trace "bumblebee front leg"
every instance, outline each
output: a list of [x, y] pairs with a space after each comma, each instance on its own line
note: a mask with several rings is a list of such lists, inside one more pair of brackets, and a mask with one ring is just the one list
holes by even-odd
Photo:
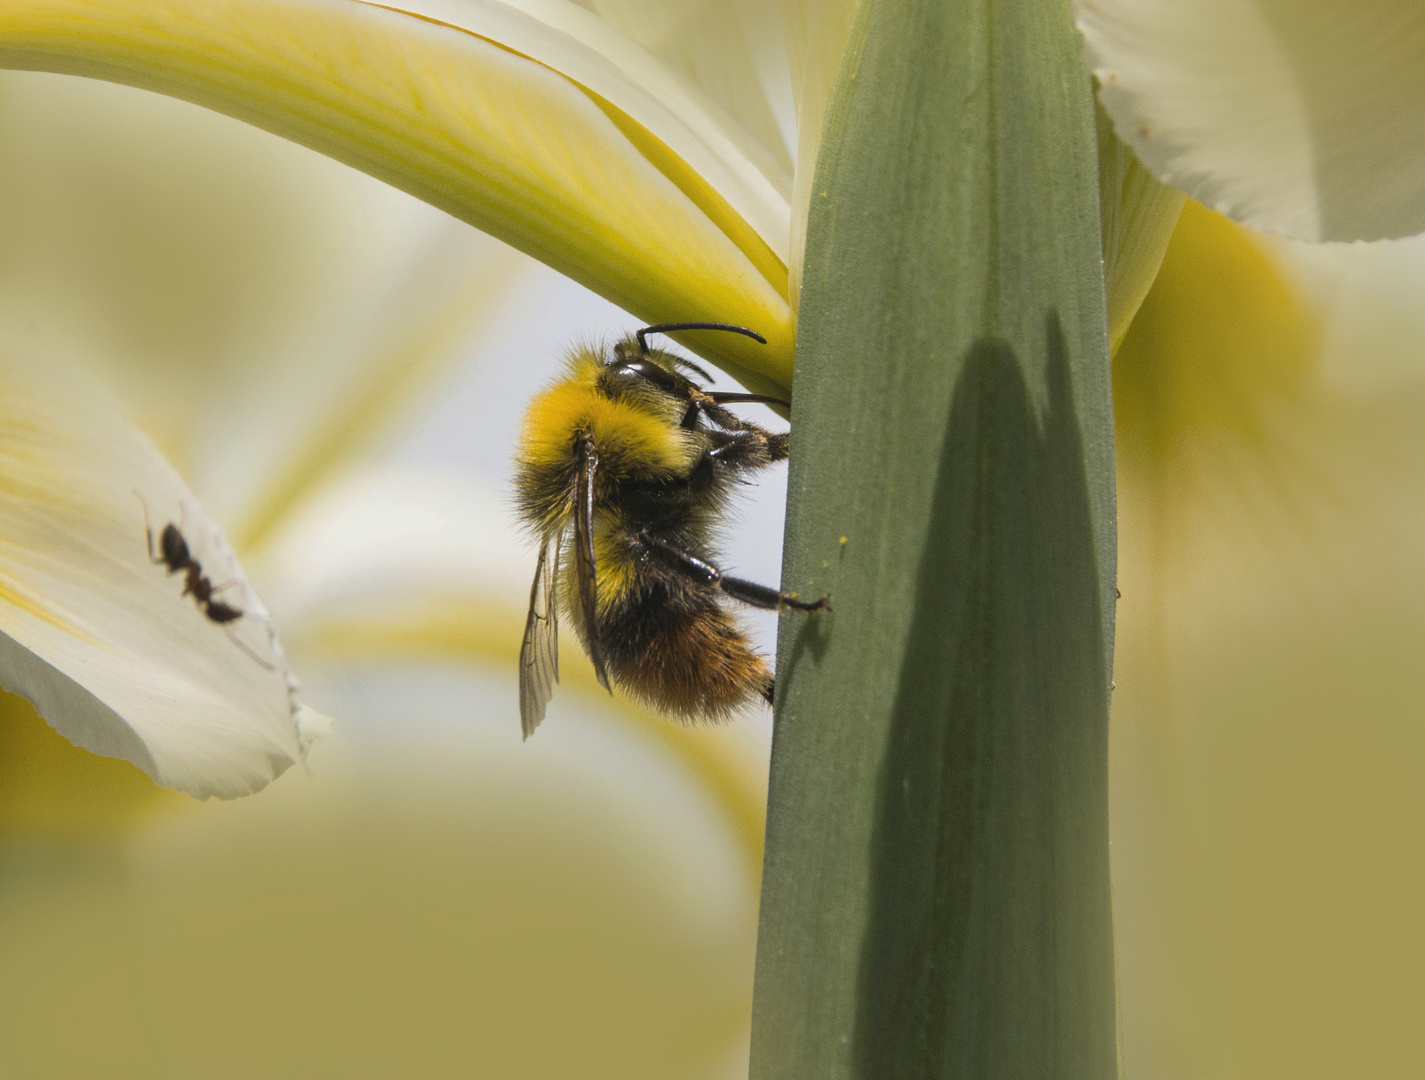
[[663, 566], [696, 583], [711, 588], [719, 588], [726, 594], [751, 606], [779, 612], [786, 608], [801, 611], [811, 611], [829, 608], [829, 597], [824, 597], [814, 602], [805, 602], [788, 593], [742, 579], [725, 576], [717, 567], [699, 557], [675, 547], [658, 537], [642, 534], [635, 541]]
[[708, 451], [707, 456], [712, 460], [738, 468], [755, 469], [787, 458], [789, 451], [789, 432], [772, 433], [757, 427], [749, 431], [732, 436], [726, 436], [727, 441]]

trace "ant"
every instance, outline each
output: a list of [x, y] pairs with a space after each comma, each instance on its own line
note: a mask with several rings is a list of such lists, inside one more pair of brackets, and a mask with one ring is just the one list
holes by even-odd
[[245, 611], [214, 598], [216, 594], [236, 583], [236, 578], [216, 587], [203, 572], [200, 562], [192, 556], [189, 546], [179, 526], [171, 522], [166, 524], [159, 535], [156, 551], [154, 533], [149, 520], [147, 503], [138, 495], [143, 509], [149, 559], [155, 565], [164, 566], [169, 575], [184, 574], [183, 596], [191, 595], [203, 615], [212, 622], [225, 628], [231, 640], [263, 667], [273, 671], [272, 666], [235, 637], [228, 625], [245, 615]]

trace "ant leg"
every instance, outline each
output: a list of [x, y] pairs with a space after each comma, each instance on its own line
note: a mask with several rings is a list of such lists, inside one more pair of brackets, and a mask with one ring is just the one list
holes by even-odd
[[225, 632], [233, 643], [263, 668], [268, 671], [276, 671], [276, 666], [258, 655], [252, 648], [236, 636], [232, 627], [224, 627]]
[[[207, 531], [200, 528], [197, 533], [197, 542], [194, 546], [196, 554], [202, 554], [206, 558]], [[187, 504], [186, 499], [180, 502], [180, 520], [178, 526], [180, 533], [187, 537], [186, 513]], [[201, 547], [201, 552], [196, 550]], [[196, 557], [193, 562], [197, 563]]]
[[645, 533], [639, 537], [639, 542], [664, 565], [701, 585], [718, 588], [731, 597], [751, 606], [780, 612], [785, 608], [801, 611], [829, 609], [829, 597], [824, 597], [814, 602], [801, 601], [791, 594], [741, 579], [724, 576], [718, 568], [705, 560]]
[[149, 511], [146, 501], [140, 493], [135, 489], [133, 493], [140, 503], [143, 513], [148, 553], [151, 562], [155, 565], [166, 565], [166, 560], [160, 553], [156, 553], [154, 549], [154, 536], [150, 520]]

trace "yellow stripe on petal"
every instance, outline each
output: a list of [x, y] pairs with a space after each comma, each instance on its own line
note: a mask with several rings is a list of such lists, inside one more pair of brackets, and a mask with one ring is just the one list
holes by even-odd
[[25, 613], [87, 644], [103, 648], [103, 643], [82, 628], [68, 621], [35, 599], [25, 595], [11, 584], [0, 580], [0, 603]]
[[784, 190], [789, 191], [792, 163], [787, 142], [795, 135], [779, 128], [774, 88], [791, 74], [779, 68], [786, 60], [780, 14], [775, 5], [751, 0], [615, 0], [576, 0], [666, 63], [722, 106], [771, 155], [788, 181]]
[[589, 95], [631, 142], [712, 220], [716, 223], [759, 270], [784, 299], [787, 295], [788, 270], [785, 262], [751, 226], [737, 214], [726, 198], [663, 142], [611, 103], [591, 91]]
[[[621, 32], [625, 20], [612, 18], [601, 4], [598, 15], [569, 0], [394, 0], [381, 6], [420, 15], [472, 32], [550, 67], [634, 117], [717, 187], [785, 262], [790, 225], [787, 199], [792, 185], [786, 162], [717, 102], [690, 74], [641, 45], [646, 35]], [[698, 42], [703, 51], [719, 48], [723, 40]], [[660, 4], [664, 16], [672, 9]]]
[[[1128, 489], [1134, 470], [1179, 453], [1184, 440], [1227, 431], [1248, 442], [1259, 439], [1270, 411], [1303, 392], [1320, 360], [1320, 330], [1313, 312], [1284, 277], [1280, 266], [1244, 228], [1190, 200], [1183, 210], [1159, 274], [1114, 360], [1114, 387], [1119, 465]], [[1179, 508], [1171, 501], [1160, 509], [1170, 518]]]
[[0, 65], [106, 78], [184, 98], [296, 140], [385, 180], [514, 245], [647, 320], [714, 319], [755, 326], [772, 342], [765, 348], [723, 334], [700, 352], [779, 382], [791, 368], [791, 314], [785, 297], [731, 236], [633, 143], [572, 79], [473, 33], [399, 11], [347, 0], [8, 0], [0, 27]]
[[347, 349], [333, 342], [333, 355], [317, 358], [276, 385], [289, 396], [298, 380], [310, 399], [304, 416], [297, 423], [285, 412], [270, 410], [278, 419], [252, 418], [250, 428], [277, 423], [289, 430], [253, 430], [280, 448], [280, 459], [274, 463], [254, 502], [233, 519], [230, 529], [234, 544], [247, 557], [263, 545], [307, 499], [380, 439], [442, 372], [467, 358], [464, 348], [471, 334], [496, 311], [527, 262], [509, 249], [486, 240], [483, 260], [439, 258], [429, 251], [389, 299], [390, 310], [372, 326], [361, 325], [362, 339]]

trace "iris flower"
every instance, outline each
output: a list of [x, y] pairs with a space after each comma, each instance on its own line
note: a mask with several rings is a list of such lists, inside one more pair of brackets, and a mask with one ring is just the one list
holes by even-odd
[[[278, 625], [315, 703], [341, 718], [341, 733], [262, 798], [201, 803], [154, 785], [132, 764], [74, 749], [20, 698], [0, 695], [0, 1037], [9, 1069], [29, 1075], [173, 1076], [223, 1045], [225, 1069], [304, 1077], [320, 1071], [440, 1072], [471, 1065], [506, 1073], [635, 1076], [703, 1075], [746, 1053], [767, 724], [693, 732], [624, 708], [568, 671], [551, 738], [523, 746], [509, 713], [530, 566], [496, 482], [518, 417], [500, 392], [519, 399], [545, 379], [569, 335], [628, 323], [616, 308], [436, 210], [307, 150], [178, 101], [91, 81], [6, 72], [1, 77], [0, 308], [54, 357], [76, 354], [97, 362], [120, 400], [220, 518]], [[171, 619], [200, 618], [171, 580]], [[270, 994], [271, 972], [303, 958], [281, 995]], [[509, 362], [524, 347], [544, 358], [527, 370]], [[537, 988], [542, 1008], [531, 1012], [520, 989]], [[297, 999], [307, 1001], [301, 1026], [288, 1023]]]
[[[774, 759], [761, 1035], [754, 1035], [754, 1072], [777, 1076], [788, 1059], [824, 1076], [879, 1069], [891, 1058], [942, 1064], [941, 1023], [986, 1028], [933, 986], [922, 997], [950, 1019], [907, 1009], [898, 989], [948, 970], [985, 983], [991, 1031], [1038, 1032], [1031, 1053], [1093, 1071], [1112, 1056], [1111, 964], [1105, 961], [1107, 851], [1093, 808], [1101, 784], [1113, 622], [1112, 457], [1106, 411], [1108, 341], [1120, 342], [1163, 254], [1181, 190], [1253, 226], [1315, 240], [1399, 237], [1425, 228], [1420, 95], [1425, 19], [1414, 4], [1080, 2], [1076, 10], [1108, 120], [1099, 125], [1097, 207], [1091, 203], [1093, 115], [1064, 7], [1004, 2], [957, 9], [876, 3], [788, 4], [787, 58], [799, 115], [795, 171], [779, 149], [753, 36], [719, 7], [434, 0], [390, 6], [339, 0], [228, 0], [195, 6], [171, 0], [18, 0], [0, 19], [0, 63], [106, 78], [183, 97], [286, 135], [387, 180], [530, 253], [647, 320], [716, 319], [757, 327], [769, 341], [691, 336], [686, 343], [755, 390], [797, 394], [800, 421], [787, 571], [789, 588], [839, 582], [841, 625], [824, 640], [785, 641], [781, 757]], [[95, 698], [86, 731], [137, 732], [158, 777], [180, 776], [143, 706], [120, 702], [99, 667], [71, 660], [80, 627], [55, 600], [97, 549], [119, 566], [115, 536], [133, 537], [112, 476], [84, 496], [88, 519], [42, 520], [23, 550], [39, 551], [48, 529], [97, 539], [16, 594], [33, 624], [11, 636], [41, 664], [21, 688], [49, 708]], [[305, 739], [299, 721], [276, 742], [251, 729], [244, 777], [189, 781], [201, 793], [249, 790], [296, 755]], [[1023, 969], [941, 949], [935, 919], [983, 887], [990, 899], [963, 908]], [[1083, 757], [1058, 764], [1054, 742], [995, 720], [1003, 706], [1010, 721], [1079, 716], [1052, 729]], [[1043, 904], [1043, 951], [994, 919]], [[58, 393], [17, 377], [24, 415], [52, 416]], [[956, 368], [938, 368], [920, 317], [948, 336]], [[808, 727], [822, 695], [843, 706], [845, 726]], [[851, 435], [867, 467], [844, 472], [830, 439]], [[97, 613], [94, 651], [134, 634]], [[957, 815], [962, 780], [993, 813]], [[113, 580], [158, 580], [137, 554]], [[925, 470], [926, 436], [944, 442], [939, 475]], [[946, 751], [965, 730], [984, 767]], [[960, 223], [953, 235], [919, 229], [917, 214]], [[114, 430], [90, 419], [69, 440], [78, 447], [89, 429], [120, 445]], [[1093, 987], [1062, 1002], [1033, 986], [1081, 985]], [[73, 453], [68, 467], [103, 476], [92, 454]], [[811, 927], [861, 944], [827, 951]], [[1042, 829], [1022, 799], [1046, 790]], [[923, 919], [899, 911], [906, 894], [925, 905]], [[817, 881], [820, 899], [798, 891], [797, 877]], [[833, 791], [851, 800], [850, 814], [825, 801]]]

